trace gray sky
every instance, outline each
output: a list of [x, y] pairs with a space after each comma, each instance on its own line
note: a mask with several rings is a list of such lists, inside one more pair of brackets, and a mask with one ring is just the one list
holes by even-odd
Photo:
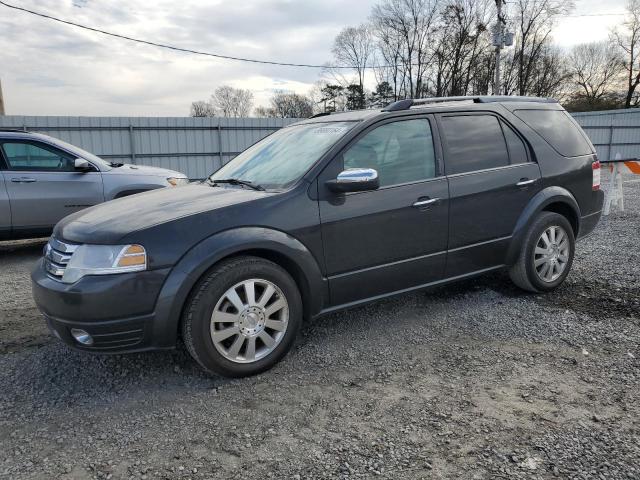
[[[257, 104], [266, 104], [274, 90], [287, 90], [305, 93], [320, 76], [319, 70], [240, 63], [170, 51], [117, 39], [39, 18], [0, 6], [0, 77], [4, 91], [7, 114], [41, 115], [187, 116], [191, 100], [206, 99], [217, 86], [224, 84], [253, 90]], [[207, 1], [141, 0], [6, 0], [11, 3], [91, 26], [138, 38], [229, 55], [287, 62], [322, 64], [330, 60], [333, 38], [345, 25], [356, 25], [366, 20], [375, 0], [211, 0]], [[555, 42], [564, 47], [606, 38], [610, 27], [620, 21], [621, 16], [568, 17], [559, 21], [554, 33]], [[624, 11], [624, 0], [577, 0], [574, 14], [593, 14]]]

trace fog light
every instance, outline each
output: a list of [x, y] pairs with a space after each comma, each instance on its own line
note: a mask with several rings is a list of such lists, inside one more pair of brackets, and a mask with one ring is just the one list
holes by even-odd
[[84, 330], [80, 329], [71, 329], [71, 334], [77, 342], [84, 345], [89, 346], [93, 345], [94, 341], [90, 334]]

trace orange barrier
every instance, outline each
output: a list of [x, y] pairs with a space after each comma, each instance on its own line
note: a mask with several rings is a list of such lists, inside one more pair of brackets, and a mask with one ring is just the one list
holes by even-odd
[[624, 164], [631, 173], [638, 175], [640, 175], [640, 161], [625, 161]]

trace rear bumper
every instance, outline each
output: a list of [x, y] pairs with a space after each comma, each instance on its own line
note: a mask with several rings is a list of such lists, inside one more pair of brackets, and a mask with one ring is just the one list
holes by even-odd
[[592, 233], [601, 219], [605, 195], [602, 190], [593, 191], [593, 204], [589, 210], [593, 212], [580, 217], [580, 223], [578, 235], [578, 239], [582, 239]]
[[[158, 317], [166, 319], [166, 315], [158, 315], [156, 304], [159, 293], [169, 273], [169, 269], [126, 274], [95, 276], [88, 276], [73, 284], [65, 284], [51, 278], [46, 273], [41, 259], [32, 272], [32, 289], [35, 303], [44, 316], [49, 328], [56, 337], [76, 349], [104, 353], [121, 353], [171, 348], [175, 343], [175, 334], [172, 339], [158, 334]], [[89, 346], [78, 343], [71, 334], [71, 329], [81, 329], [89, 333], [93, 339], [93, 344]]]
[[602, 209], [589, 215], [581, 217], [578, 239], [582, 239], [586, 237], [592, 233], [595, 229], [601, 218], [602, 214]]

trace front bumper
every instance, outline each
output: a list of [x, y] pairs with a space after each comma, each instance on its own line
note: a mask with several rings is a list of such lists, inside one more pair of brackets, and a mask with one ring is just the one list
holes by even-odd
[[[31, 274], [33, 295], [36, 304], [45, 317], [48, 326], [54, 335], [69, 345], [80, 350], [109, 353], [120, 353], [168, 348], [166, 343], [156, 335], [156, 301], [170, 269], [111, 275], [87, 276], [73, 284], [65, 284], [48, 276], [45, 271], [42, 259], [35, 267]], [[85, 330], [94, 338], [94, 343], [90, 346], [79, 344], [72, 336], [70, 330], [74, 328]]]

